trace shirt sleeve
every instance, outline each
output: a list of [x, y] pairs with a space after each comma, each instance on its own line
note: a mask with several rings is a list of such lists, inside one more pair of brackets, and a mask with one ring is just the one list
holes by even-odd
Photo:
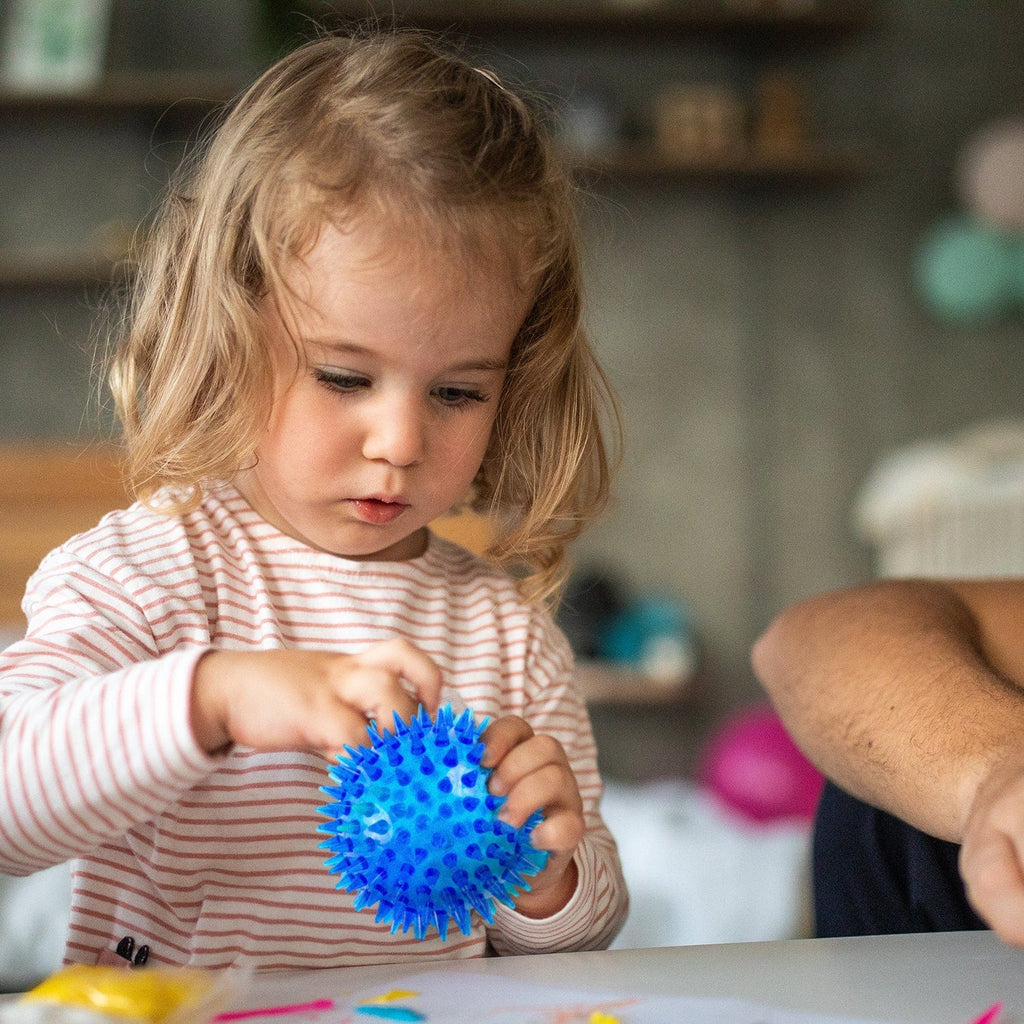
[[538, 611], [534, 616], [524, 681], [523, 714], [535, 732], [555, 736], [565, 748], [583, 800], [586, 832], [574, 856], [579, 875], [577, 887], [569, 902], [557, 914], [541, 919], [529, 918], [499, 904], [487, 939], [500, 956], [607, 948], [621, 929], [628, 911], [628, 894], [615, 842], [599, 812], [603, 788], [597, 765], [596, 747], [586, 706], [575, 685], [573, 657], [566, 639], [547, 614]]
[[196, 745], [189, 718], [193, 672], [206, 646], [190, 642], [162, 656], [144, 610], [110, 574], [61, 549], [49, 555], [30, 582], [25, 601], [28, 626], [25, 638], [0, 653], [0, 872], [23, 875], [73, 858], [157, 815], [213, 769], [217, 762]]

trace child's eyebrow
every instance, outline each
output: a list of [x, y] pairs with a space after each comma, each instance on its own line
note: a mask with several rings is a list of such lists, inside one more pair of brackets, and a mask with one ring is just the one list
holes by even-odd
[[505, 371], [508, 367], [508, 360], [499, 360], [481, 359], [479, 360], [470, 360], [448, 367], [449, 371], [463, 371], [470, 370], [493, 371]]
[[[350, 342], [319, 339], [308, 339], [309, 343], [322, 357], [351, 355], [374, 358], [376, 354], [372, 349]], [[446, 372], [474, 371], [503, 372], [508, 369], [508, 359], [472, 358], [445, 368]]]

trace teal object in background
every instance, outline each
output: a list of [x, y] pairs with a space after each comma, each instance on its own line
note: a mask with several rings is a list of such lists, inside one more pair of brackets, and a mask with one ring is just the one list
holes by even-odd
[[600, 658], [668, 681], [686, 677], [693, 671], [697, 657], [690, 613], [685, 604], [669, 596], [650, 594], [639, 597], [609, 617], [598, 640], [598, 653]]
[[1006, 234], [968, 218], [952, 218], [938, 224], [925, 238], [918, 252], [915, 266], [916, 282], [922, 297], [932, 313], [950, 322], [966, 325], [973, 325], [990, 322], [1009, 312], [1014, 302], [1019, 273], [1013, 239]]
[[1011, 266], [1010, 277], [1010, 286], [1015, 304], [1018, 310], [1024, 309], [1024, 235], [1018, 235], [1012, 243], [1010, 259]]

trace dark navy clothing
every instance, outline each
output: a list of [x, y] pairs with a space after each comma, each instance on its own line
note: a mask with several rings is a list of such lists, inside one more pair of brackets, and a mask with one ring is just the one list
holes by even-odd
[[813, 878], [816, 933], [819, 937], [983, 929], [987, 927], [968, 904], [958, 869], [958, 845], [931, 837], [889, 814], [855, 799], [831, 783], [826, 784], [818, 807], [813, 840]]

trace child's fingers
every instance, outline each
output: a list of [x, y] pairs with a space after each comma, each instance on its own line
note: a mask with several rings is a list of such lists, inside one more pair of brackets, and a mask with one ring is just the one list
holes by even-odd
[[530, 890], [519, 895], [516, 900], [517, 910], [530, 916], [548, 916], [564, 906], [571, 897], [577, 883], [573, 856], [586, 831], [582, 800], [575, 777], [564, 749], [553, 737], [535, 734], [529, 724], [515, 716], [496, 720], [482, 735], [487, 748], [481, 763], [493, 769], [488, 785], [493, 794], [507, 797], [498, 816], [512, 827], [521, 827], [535, 811], [543, 811], [544, 819], [533, 831], [531, 839], [535, 848], [548, 851], [550, 855], [545, 868], [530, 880]]
[[370, 742], [367, 730], [368, 720], [365, 715], [350, 705], [337, 701], [326, 711], [318, 721], [309, 727], [307, 745], [327, 759], [332, 761], [343, 753], [346, 747], [367, 746]]
[[279, 683], [237, 690], [227, 712], [227, 725], [229, 734], [235, 743], [266, 750], [305, 749], [320, 751], [342, 750], [346, 744], [355, 745], [367, 742], [365, 713], [357, 706], [346, 701], [320, 678], [311, 683], [298, 678], [298, 671], [295, 678]]
[[[348, 738], [343, 742], [365, 745], [370, 741], [365, 728], [367, 719], [375, 720], [380, 728], [393, 728], [395, 715], [408, 723], [422, 703], [429, 712], [435, 712], [439, 702], [442, 679], [440, 668], [421, 650], [404, 639], [395, 639], [373, 645], [359, 654], [338, 659], [331, 676], [332, 689], [341, 705], [338, 710], [339, 719], [353, 709], [362, 716], [353, 738]], [[342, 744], [325, 744], [318, 749], [340, 750]], [[352, 729], [345, 729], [350, 737]]]
[[435, 713], [438, 707], [443, 679], [441, 670], [431, 658], [419, 648], [401, 637], [373, 645], [355, 657], [361, 665], [378, 667], [391, 673], [400, 680], [404, 680], [412, 689], [416, 700], [422, 703], [428, 712]]
[[395, 713], [407, 723], [417, 711], [418, 701], [405, 687], [400, 676], [390, 669], [370, 664], [357, 663], [348, 665], [331, 680], [333, 692], [342, 706], [358, 711], [366, 719], [374, 719], [381, 728], [393, 728]]
[[441, 687], [441, 671], [425, 654], [406, 641], [380, 643], [355, 656], [319, 651], [212, 651], [199, 661], [193, 686], [191, 715], [196, 740], [209, 752], [219, 751], [231, 742], [261, 749], [303, 749], [333, 751], [368, 742], [367, 719], [374, 719], [383, 727], [392, 727], [395, 713], [408, 722], [421, 702], [430, 710], [436, 709]]
[[[572, 773], [563, 746], [550, 735], [531, 735], [520, 742], [509, 746], [496, 761], [490, 783], [491, 792], [500, 796], [508, 795], [526, 777], [549, 765], [559, 768], [571, 777]], [[486, 731], [483, 739], [488, 743]]]
[[[509, 752], [534, 736], [533, 728], [524, 720], [516, 716], [506, 716], [491, 723], [481, 736], [486, 749], [481, 759], [481, 765], [486, 768], [495, 768], [504, 761]], [[494, 790], [492, 779], [492, 792], [498, 793]]]
[[546, 820], [552, 820], [559, 812], [566, 811], [582, 820], [582, 802], [571, 769], [566, 765], [545, 763], [519, 778], [509, 790], [505, 802], [499, 812], [499, 818], [515, 828], [521, 827], [535, 811], [544, 811]]
[[556, 865], [568, 860], [584, 838], [585, 832], [585, 824], [582, 813], [565, 809], [550, 814], [534, 829], [531, 838], [532, 845], [539, 850], [547, 850], [556, 860]]

